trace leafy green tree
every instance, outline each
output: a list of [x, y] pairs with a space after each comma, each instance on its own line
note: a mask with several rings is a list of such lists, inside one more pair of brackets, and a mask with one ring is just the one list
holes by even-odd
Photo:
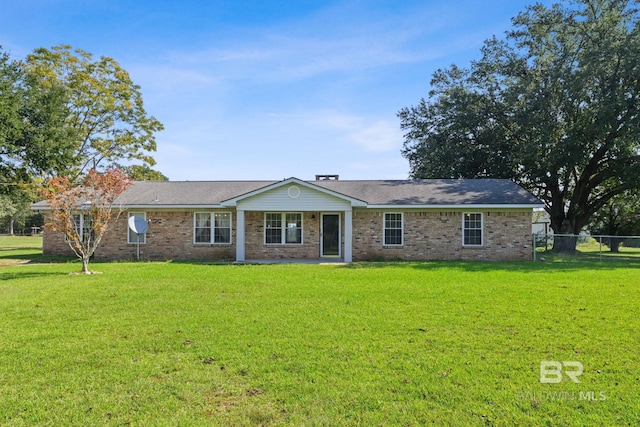
[[90, 53], [63, 45], [51, 49], [39, 48], [26, 57], [25, 68], [29, 76], [37, 81], [40, 88], [45, 91], [60, 87], [64, 88], [66, 114], [64, 126], [71, 136], [74, 163], [69, 166], [66, 175], [76, 179], [89, 169], [114, 167], [119, 161], [140, 161], [144, 164], [151, 165], [156, 163], [149, 153], [156, 150], [155, 132], [162, 131], [163, 125], [145, 111], [139, 86], [133, 83], [128, 73], [113, 58], [103, 57], [95, 61]]
[[633, 192], [629, 191], [617, 196], [608, 201], [600, 210], [595, 213], [591, 219], [589, 227], [591, 234], [597, 235], [610, 236], [605, 239], [605, 243], [609, 245], [611, 252], [619, 252], [619, 246], [625, 239], [619, 238], [614, 236], [631, 236], [640, 235], [640, 191]]
[[7, 53], [0, 51], [0, 194], [10, 194], [14, 186], [30, 182], [34, 176], [48, 176], [58, 174], [64, 171], [73, 158], [73, 151], [71, 146], [69, 130], [63, 125], [67, 115], [65, 101], [65, 89], [58, 85], [52, 85], [45, 91], [33, 77], [26, 73], [22, 63], [11, 59]]
[[[577, 236], [593, 215], [617, 195], [640, 186], [640, 37], [639, 14], [634, 2], [627, 0], [577, 0], [547, 8], [539, 4], [529, 7], [512, 20], [514, 27], [502, 41], [495, 38], [485, 41], [480, 59], [471, 63], [467, 70], [454, 66], [434, 73], [429, 99], [398, 112], [405, 135], [403, 154], [409, 161], [414, 178], [510, 178], [529, 190], [543, 201], [551, 219], [551, 227], [556, 234], [565, 233]], [[554, 250], [575, 250], [576, 238], [557, 239]]]
[[73, 156], [68, 133], [63, 124], [67, 114], [64, 99], [64, 90], [57, 85], [43, 91], [25, 71], [22, 63], [11, 59], [7, 53], [0, 51], [0, 220], [5, 230], [12, 235], [16, 230], [24, 232], [25, 222], [32, 216], [28, 206], [35, 198], [36, 177], [49, 176], [63, 172]]
[[120, 169], [124, 171], [130, 178], [136, 181], [169, 181], [169, 178], [164, 175], [160, 172], [151, 168], [146, 165], [133, 165], [129, 166], [121, 166]]
[[14, 231], [15, 216], [18, 211], [18, 207], [16, 205], [8, 196], [4, 195], [0, 195], [0, 220], [8, 222], [7, 230], [8, 234], [13, 235]]
[[26, 198], [20, 198], [16, 199], [6, 195], [0, 195], [0, 229], [9, 234], [19, 233], [21, 234], [30, 233], [33, 226], [40, 227], [42, 224], [41, 216], [31, 211], [30, 207], [32, 199]]

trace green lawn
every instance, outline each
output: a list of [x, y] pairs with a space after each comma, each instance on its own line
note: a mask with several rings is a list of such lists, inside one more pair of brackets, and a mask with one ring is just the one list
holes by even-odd
[[24, 263], [43, 259], [41, 254], [42, 250], [42, 236], [18, 236], [0, 235], [0, 267], [12, 266]]
[[[537, 247], [537, 259], [544, 258], [542, 259], [558, 261], [558, 260], [605, 261], [610, 259], [619, 261], [630, 260], [634, 260], [640, 257], [640, 247], [629, 246], [626, 242], [622, 242], [617, 253], [611, 252], [609, 247], [605, 244], [600, 244], [595, 238], [591, 238], [588, 242], [579, 243], [576, 248], [576, 252], [572, 254], [556, 254], [551, 250], [551, 246], [546, 250], [541, 247]], [[638, 244], [637, 240], [632, 244]]]
[[[92, 263], [91, 268], [103, 274], [88, 276], [68, 274], [79, 269], [79, 263], [20, 265], [0, 269], [0, 425], [366, 425], [638, 425], [640, 421], [640, 316], [640, 262], [574, 262], [515, 263], [375, 263], [351, 265], [212, 265], [181, 263]], [[566, 374], [561, 384], [540, 383], [540, 361], [578, 361], [585, 367], [576, 384]]]

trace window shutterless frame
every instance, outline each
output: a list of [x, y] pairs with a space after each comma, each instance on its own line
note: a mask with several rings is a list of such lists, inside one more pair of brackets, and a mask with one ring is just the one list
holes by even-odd
[[303, 244], [303, 215], [299, 212], [265, 212], [264, 217], [264, 243], [268, 245], [277, 244], [287, 244], [296, 245]]
[[[91, 224], [91, 218], [86, 216], [82, 213], [74, 213], [73, 216], [73, 222], [74, 228], [78, 233], [81, 241], [86, 242], [88, 238], [93, 238], [93, 232]], [[64, 238], [67, 242], [67, 238], [66, 234]]]
[[194, 233], [193, 244], [231, 244], [232, 220], [232, 216], [231, 212], [194, 212]]
[[462, 216], [462, 245], [465, 247], [482, 247], [484, 243], [484, 216], [482, 213], [474, 212], [465, 212]]
[[404, 216], [402, 212], [395, 212], [391, 213], [384, 213], [383, 218], [383, 246], [403, 246], [404, 224]]
[[229, 212], [213, 212], [213, 244], [231, 244], [232, 224], [232, 214]]

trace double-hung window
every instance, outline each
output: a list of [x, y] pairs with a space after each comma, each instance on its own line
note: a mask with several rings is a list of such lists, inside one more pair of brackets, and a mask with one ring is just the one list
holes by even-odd
[[265, 244], [278, 244], [282, 243], [282, 214], [278, 213], [265, 213]]
[[213, 244], [231, 244], [231, 213], [227, 212], [217, 212], [213, 213], [207, 212], [196, 212], [194, 216], [194, 243]]
[[265, 244], [302, 244], [302, 213], [265, 213]]
[[383, 244], [386, 246], [399, 246], [403, 245], [403, 213], [384, 213], [384, 240]]
[[[136, 243], [145, 244], [146, 242], [146, 233], [139, 233], [141, 234], [136, 233], [128, 227], [128, 243], [131, 244], [138, 244]], [[130, 212], [128, 217], [138, 217], [146, 220], [146, 212]]]
[[78, 234], [82, 242], [87, 242], [94, 237], [92, 227], [91, 219], [89, 216], [79, 213], [73, 215], [73, 225], [74, 229]]
[[225, 212], [219, 213], [214, 213], [214, 238], [213, 243], [227, 244], [231, 244], [231, 213]]
[[463, 246], [483, 246], [483, 217], [482, 213], [463, 213]]

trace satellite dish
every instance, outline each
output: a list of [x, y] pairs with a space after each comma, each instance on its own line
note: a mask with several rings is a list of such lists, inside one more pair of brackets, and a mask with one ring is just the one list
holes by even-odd
[[140, 234], [145, 234], [148, 230], [148, 225], [145, 219], [141, 217], [137, 216], [130, 216], [128, 220], [128, 225], [131, 230], [135, 233]]

